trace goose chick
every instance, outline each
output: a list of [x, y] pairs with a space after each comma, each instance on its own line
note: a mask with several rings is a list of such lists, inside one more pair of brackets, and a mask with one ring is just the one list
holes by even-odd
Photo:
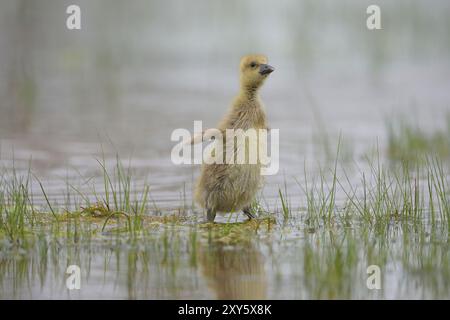
[[[208, 222], [213, 222], [217, 212], [224, 213], [242, 210], [249, 218], [253, 217], [250, 211], [250, 205], [262, 184], [262, 178], [260, 172], [261, 166], [258, 159], [255, 164], [237, 164], [223, 163], [203, 164], [200, 177], [197, 183], [195, 193], [195, 199], [202, 207], [206, 209]], [[270, 73], [275, 69], [267, 64], [267, 58], [262, 55], [249, 55], [242, 58], [240, 64], [240, 90], [233, 102], [229, 111], [216, 128], [225, 134], [226, 129], [242, 130], [255, 129], [268, 129], [266, 117], [262, 103], [258, 93], [260, 88]], [[227, 145], [225, 137], [223, 145]], [[226, 158], [226, 150], [222, 154]], [[236, 145], [233, 152], [237, 152]]]

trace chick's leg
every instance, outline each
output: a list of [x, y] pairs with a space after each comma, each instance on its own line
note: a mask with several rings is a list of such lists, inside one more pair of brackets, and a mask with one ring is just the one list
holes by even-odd
[[245, 207], [243, 210], [243, 212], [249, 219], [250, 220], [255, 218], [255, 217], [251, 212], [251, 208], [249, 207]]
[[209, 209], [207, 209], [207, 222], [214, 222], [214, 221], [216, 214], [215, 210]]

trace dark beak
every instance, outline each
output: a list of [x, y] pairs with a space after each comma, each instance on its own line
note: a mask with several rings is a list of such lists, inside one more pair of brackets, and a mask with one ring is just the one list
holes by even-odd
[[259, 73], [262, 75], [266, 75], [272, 73], [274, 70], [275, 69], [271, 66], [267, 64], [261, 64], [260, 67]]

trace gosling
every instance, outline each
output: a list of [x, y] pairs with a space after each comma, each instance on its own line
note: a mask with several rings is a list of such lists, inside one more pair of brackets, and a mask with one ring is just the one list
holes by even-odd
[[[195, 193], [195, 200], [207, 211], [207, 222], [213, 222], [217, 213], [224, 213], [242, 211], [250, 219], [254, 218], [251, 212], [251, 204], [256, 194], [262, 185], [262, 178], [260, 173], [261, 167], [259, 159], [255, 164], [236, 164], [224, 163], [202, 164], [201, 174], [197, 183]], [[268, 129], [264, 108], [259, 95], [259, 90], [268, 75], [274, 71], [273, 67], [267, 64], [267, 57], [260, 55], [249, 55], [242, 58], [240, 64], [240, 92], [234, 100], [228, 113], [219, 124], [217, 129], [224, 133], [228, 129], [240, 129], [244, 130], [253, 129]], [[224, 156], [227, 151], [223, 151]], [[224, 147], [226, 143], [224, 138]]]

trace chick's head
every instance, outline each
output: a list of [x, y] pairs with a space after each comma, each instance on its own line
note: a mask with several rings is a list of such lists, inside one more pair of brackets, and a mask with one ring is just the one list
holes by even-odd
[[274, 71], [273, 67], [267, 64], [268, 61], [266, 56], [262, 55], [247, 55], [242, 58], [240, 64], [240, 73], [241, 85], [245, 88], [251, 88], [255, 89], [261, 86], [270, 73]]

